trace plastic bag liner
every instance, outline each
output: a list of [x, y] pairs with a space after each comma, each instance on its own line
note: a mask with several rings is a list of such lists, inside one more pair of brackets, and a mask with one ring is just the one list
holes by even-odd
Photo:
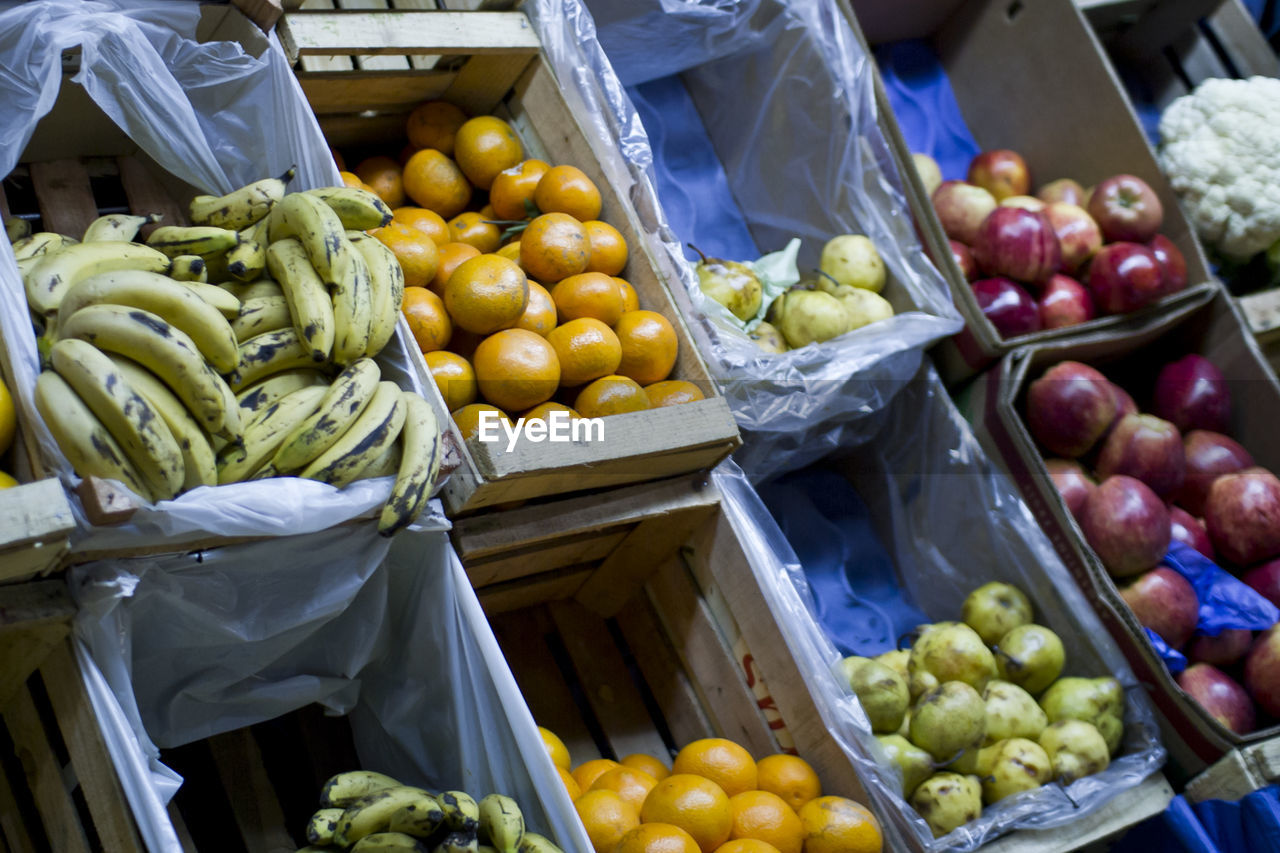
[[[109, 0], [39, 0], [0, 12], [0, 103], [11, 120], [0, 127], [0, 175], [15, 168], [39, 121], [52, 109], [62, 82], [62, 51], [81, 47], [80, 69], [72, 79], [147, 154], [169, 173], [204, 191], [220, 194], [297, 165], [293, 190], [340, 183], [328, 146], [273, 32], [267, 49], [256, 58], [235, 42], [195, 42], [200, 3]], [[144, 505], [127, 524], [94, 529], [73, 495], [79, 530], [72, 544], [75, 550], [181, 544], [210, 536], [281, 536], [323, 529], [382, 505], [389, 493], [389, 479], [361, 482], [341, 491], [322, 483], [292, 477], [195, 489], [173, 500]], [[40, 362], [30, 325], [23, 286], [10, 250], [0, 251], [0, 332], [8, 352], [25, 427], [34, 431], [43, 457], [69, 487], [79, 482], [34, 407], [33, 393]], [[403, 344], [405, 328], [379, 358], [384, 377], [421, 393], [421, 377]]]
[[[833, 0], [713, 0], [595, 0], [587, 5], [602, 24], [598, 41], [594, 23], [576, 0], [539, 0], [525, 5], [574, 112], [587, 126], [596, 155], [630, 193], [657, 265], [671, 277], [674, 302], [691, 321], [690, 331], [733, 410], [746, 444], [735, 456], [754, 481], [812, 462], [841, 444], [849, 446], [867, 437], [866, 417], [882, 408], [917, 371], [924, 348], [963, 328], [946, 283], [920, 249], [889, 148], [876, 123], [871, 62]], [[683, 246], [687, 240], [705, 246], [744, 245], [744, 229], [761, 253], [782, 249], [793, 236], [804, 239], [800, 270], [816, 269], [821, 248], [835, 234], [865, 233], [875, 242], [897, 287], [918, 308], [825, 343], [780, 354], [766, 354], [729, 321], [727, 310], [701, 294]], [[690, 99], [668, 117], [661, 87], [645, 90], [643, 99], [662, 105], [645, 113], [664, 120], [646, 129], [622, 81], [637, 83], [678, 72], [679, 81], [662, 83], [673, 97]], [[691, 204], [699, 207], [695, 232], [681, 231], [671, 219]], [[662, 142], [656, 158], [647, 129]]]
[[[769, 484], [758, 498], [742, 477], [717, 474], [725, 505], [790, 646], [805, 665], [804, 676], [825, 723], [853, 761], [889, 831], [913, 848], [971, 850], [1011, 829], [1044, 829], [1063, 826], [1110, 801], [1119, 791], [1135, 786], [1162, 765], [1165, 755], [1148, 698], [1010, 481], [988, 460], [930, 364], [877, 416], [879, 431], [855, 450]], [[914, 625], [916, 609], [931, 621], [957, 619], [960, 602], [975, 587], [992, 579], [1012, 583], [1032, 598], [1037, 621], [1058, 632], [1068, 650], [1065, 674], [1091, 677], [1114, 675], [1126, 693], [1125, 740], [1108, 769], [1063, 787], [1056, 783], [1012, 797], [985, 810], [982, 817], [937, 840], [898, 792], [901, 780], [892, 765], [878, 763], [879, 749], [855, 697], [835, 671], [844, 653], [876, 654], [893, 648], [900, 628]], [[848, 610], [862, 610], [862, 620], [850, 618]], [[788, 540], [803, 550], [803, 563]]]
[[171, 747], [268, 720], [317, 701], [334, 713], [349, 714], [361, 765], [428, 788], [508, 793], [519, 801], [532, 828], [558, 840], [567, 852], [591, 849], [461, 565], [449, 545], [446, 522], [438, 514], [388, 541], [367, 524], [302, 536], [264, 540], [187, 555], [112, 560], [72, 567], [69, 578], [79, 607], [75, 632], [87, 645], [118, 710], [109, 719], [118, 732], [131, 728], [134, 736], [108, 739], [150, 849], [179, 850], [163, 807], [176, 788], [174, 774], [160, 764], [156, 746]]

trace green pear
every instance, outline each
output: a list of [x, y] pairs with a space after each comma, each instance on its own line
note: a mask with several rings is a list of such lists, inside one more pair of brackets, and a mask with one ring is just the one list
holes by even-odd
[[989, 682], [983, 693], [986, 715], [986, 727], [985, 742], [989, 745], [1001, 740], [1012, 738], [1037, 739], [1047, 724], [1047, 716], [1030, 693], [1015, 684], [997, 679]]
[[891, 651], [880, 654], [873, 659], [889, 667], [900, 674], [904, 680], [909, 679], [908, 666], [909, 654], [909, 650], [905, 649], [896, 649]]
[[992, 762], [982, 784], [984, 803], [988, 805], [1023, 791], [1036, 789], [1052, 779], [1052, 764], [1044, 749], [1035, 742], [1024, 738], [1012, 738], [1002, 742], [992, 758]]
[[1110, 751], [1106, 742], [1095, 726], [1081, 720], [1065, 719], [1047, 726], [1040, 735], [1038, 742], [1050, 759], [1053, 769], [1053, 778], [1060, 780], [1065, 784], [1069, 784], [1077, 779], [1100, 772], [1109, 766]]
[[932, 774], [934, 765], [933, 760], [929, 753], [911, 743], [906, 738], [896, 734], [876, 736], [886, 755], [898, 768], [901, 773], [903, 782], [902, 792], [904, 797], [909, 796], [919, 784]]
[[935, 774], [920, 784], [910, 798], [909, 803], [926, 822], [935, 838], [942, 837], [957, 828], [980, 817], [982, 812], [981, 782], [975, 776], [967, 776], [952, 772], [941, 772]]
[[1069, 677], [1060, 679], [1050, 686], [1040, 698], [1039, 702], [1051, 724], [1068, 719], [1075, 719], [1092, 724], [1104, 738], [1110, 754], [1114, 755], [1122, 741], [1124, 705], [1123, 692], [1118, 681], [1110, 676], [1093, 679]]
[[819, 268], [821, 272], [831, 277], [836, 283], [866, 290], [877, 294], [883, 290], [886, 282], [886, 272], [885, 265], [874, 243], [864, 235], [847, 234], [834, 237], [826, 243], [822, 251]]
[[912, 709], [909, 740], [929, 752], [936, 760], [944, 762], [953, 760], [962, 750], [975, 749], [981, 744], [985, 733], [985, 708], [982, 698], [974, 688], [964, 682], [948, 681], [926, 692]]
[[904, 715], [902, 724], [895, 733], [905, 738], [909, 738], [910, 726], [910, 721], [912, 714], [912, 709], [908, 708], [907, 712]]
[[1041, 693], [1058, 678], [1063, 669], [1065, 661], [1064, 647], [1058, 635], [1047, 627], [1035, 624], [1017, 626], [1003, 636], [996, 645], [996, 660], [1000, 677], [1018, 685], [1033, 694]]
[[770, 306], [774, 323], [781, 332], [790, 348], [799, 348], [811, 343], [821, 343], [841, 335], [850, 330], [850, 317], [839, 300], [827, 293], [818, 290], [808, 289], [802, 284], [780, 295]]
[[965, 599], [962, 606], [962, 620], [976, 631], [987, 645], [994, 645], [1012, 629], [1031, 622], [1033, 617], [1032, 607], [1026, 596], [1015, 586], [1000, 582], [990, 582], [975, 589]]
[[981, 691], [997, 671], [994, 657], [977, 633], [966, 624], [955, 622], [940, 622], [927, 627], [912, 646], [908, 660], [909, 688], [912, 697], [916, 697], [944, 681], [961, 681]]
[[748, 334], [749, 338], [754, 341], [759, 348], [767, 352], [774, 353], [786, 352], [788, 348], [780, 331], [770, 323], [762, 321]]
[[725, 307], [740, 320], [745, 322], [755, 317], [759, 310], [763, 299], [763, 288], [759, 279], [751, 268], [744, 263], [715, 258], [708, 258], [698, 252], [701, 258], [696, 268], [701, 291]]
[[870, 722], [874, 733], [888, 733], [896, 731], [900, 726], [910, 702], [906, 682], [898, 673], [881, 663], [865, 657], [852, 656], [842, 660], [842, 669]]
[[817, 281], [818, 289], [833, 296], [839, 300], [850, 318], [849, 332], [878, 321], [894, 316], [894, 311], [891, 304], [877, 293], [859, 287], [835, 283], [827, 279]]
[[980, 778], [988, 775], [999, 747], [1004, 741], [998, 741], [992, 744], [978, 748], [973, 748], [966, 750], [955, 760], [946, 765], [946, 769], [963, 774], [973, 774]]

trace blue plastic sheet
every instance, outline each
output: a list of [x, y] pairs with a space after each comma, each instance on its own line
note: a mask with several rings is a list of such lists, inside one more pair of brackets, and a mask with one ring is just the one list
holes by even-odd
[[1280, 620], [1280, 609], [1243, 582], [1219, 567], [1194, 549], [1180, 542], [1173, 542], [1163, 562], [1167, 566], [1182, 574], [1193, 586], [1200, 604], [1197, 632], [1216, 637], [1225, 629], [1265, 630]]
[[937, 161], [945, 180], [965, 180], [970, 160], [981, 151], [963, 118], [948, 78], [932, 47], [924, 40], [908, 40], [879, 46], [875, 52], [885, 90], [905, 140], [912, 152], [927, 153]]
[[1112, 847], [1113, 853], [1179, 853], [1262, 853], [1266, 851], [1280, 851], [1280, 786], [1272, 785], [1249, 794], [1237, 801], [1211, 800], [1192, 805], [1182, 796], [1175, 797], [1166, 811], [1132, 829]]
[[1165, 664], [1169, 672], [1176, 675], [1185, 670], [1188, 662], [1183, 653], [1168, 646], [1161, 636], [1151, 629], [1144, 626], [1143, 629], [1157, 654]]

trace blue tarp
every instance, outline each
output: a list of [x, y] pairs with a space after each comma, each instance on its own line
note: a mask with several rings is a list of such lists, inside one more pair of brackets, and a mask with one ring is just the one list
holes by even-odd
[[1272, 785], [1248, 795], [1238, 801], [1213, 800], [1192, 805], [1182, 796], [1176, 797], [1165, 812], [1132, 829], [1112, 847], [1112, 853], [1178, 853], [1222, 853], [1280, 851], [1280, 785]]

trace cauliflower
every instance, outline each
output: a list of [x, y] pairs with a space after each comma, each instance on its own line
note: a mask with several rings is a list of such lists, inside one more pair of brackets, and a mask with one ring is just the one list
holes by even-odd
[[1208, 79], [1191, 94], [1177, 99], [1165, 110], [1160, 122], [1160, 164], [1201, 238], [1229, 261], [1243, 262], [1280, 241], [1280, 78], [1254, 77], [1247, 80]]

